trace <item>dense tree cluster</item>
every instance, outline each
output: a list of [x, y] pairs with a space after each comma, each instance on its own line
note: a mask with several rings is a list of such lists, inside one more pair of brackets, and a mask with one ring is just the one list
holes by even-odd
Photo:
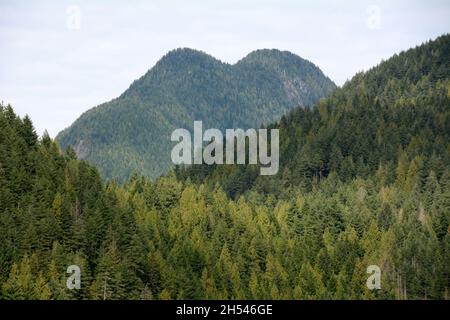
[[[405, 178], [410, 168], [412, 177], [419, 172], [422, 186], [425, 178], [432, 170], [440, 178], [450, 163], [449, 143], [450, 139], [450, 58], [450, 36], [442, 36], [436, 40], [399, 54], [365, 73], [359, 74], [341, 88], [335, 89], [329, 98], [321, 100], [313, 109], [298, 108], [282, 117], [279, 123], [272, 126], [280, 129], [280, 173], [274, 177], [259, 177], [257, 166], [194, 166], [187, 168], [176, 168], [177, 176], [184, 180], [188, 178], [196, 183], [205, 181], [212, 185], [219, 183], [230, 197], [235, 198], [252, 188], [259, 192], [289, 196], [299, 188], [304, 191], [310, 191], [314, 183], [334, 172], [344, 181], [349, 181], [357, 177], [367, 178], [375, 174], [378, 169], [386, 172], [386, 183], [392, 183], [395, 179], [396, 170], [405, 171]], [[409, 179], [411, 189], [415, 181]]]
[[[29, 118], [18, 118], [10, 106], [0, 106], [0, 295], [2, 299], [370, 299], [448, 299], [450, 252], [450, 95], [449, 49], [450, 37], [448, 35], [396, 56], [365, 73], [360, 74], [310, 110], [300, 108], [283, 117], [277, 125], [281, 134], [281, 167], [278, 176], [260, 177], [257, 166], [198, 166], [180, 168], [154, 181], [134, 175], [121, 186], [114, 181], [104, 182], [95, 167], [77, 159], [73, 148], [63, 151], [46, 135], [38, 139]], [[81, 290], [68, 290], [66, 268], [74, 264], [81, 267]], [[381, 290], [369, 290], [366, 285], [367, 269], [372, 264], [381, 268]]]

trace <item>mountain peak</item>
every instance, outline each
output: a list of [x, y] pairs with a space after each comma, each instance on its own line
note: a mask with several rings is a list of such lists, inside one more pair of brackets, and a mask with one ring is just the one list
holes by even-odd
[[166, 54], [165, 54], [161, 60], [165, 58], [175, 57], [180, 56], [207, 56], [212, 58], [213, 57], [209, 55], [203, 51], [186, 47], [179, 47], [181, 48], [176, 48], [171, 50]]
[[306, 63], [310, 63], [310, 62], [293, 53], [289, 51], [284, 51], [276, 49], [259, 49], [251, 52], [237, 63], [257, 63], [262, 64], [287, 62], [288, 63], [294, 61]]
[[166, 54], [158, 61], [157, 65], [161, 65], [186, 62], [189, 63], [199, 63], [207, 61], [219, 63], [219, 60], [203, 51], [184, 47], [183, 48], [179, 48], [171, 50]]
[[[202, 51], [185, 48], [178, 48], [167, 53], [144, 76], [137, 80], [118, 98], [105, 104], [91, 112], [86, 112], [69, 128], [61, 133], [58, 138], [63, 148], [73, 144], [83, 151], [79, 156], [99, 165], [103, 176], [110, 178], [115, 177], [122, 181], [127, 178], [132, 170], [155, 178], [170, 168], [170, 135], [174, 128], [190, 128], [194, 120], [202, 120], [206, 126], [222, 129], [227, 128], [253, 128], [275, 121], [287, 111], [299, 105], [308, 106], [312, 105], [328, 94], [335, 86], [317, 67], [290, 53], [277, 50], [256, 50], [238, 63], [233, 65], [224, 63]], [[253, 61], [259, 63], [244, 63]], [[110, 150], [123, 150], [118, 152]]]
[[318, 66], [311, 62], [289, 51], [283, 51], [276, 49], [258, 49], [250, 53], [238, 62], [236, 65], [247, 66], [259, 66], [263, 68], [279, 74], [283, 77], [300, 79], [304, 80], [306, 75], [314, 75], [315, 79], [325, 78], [327, 82], [332, 82], [329, 78], [325, 76]]

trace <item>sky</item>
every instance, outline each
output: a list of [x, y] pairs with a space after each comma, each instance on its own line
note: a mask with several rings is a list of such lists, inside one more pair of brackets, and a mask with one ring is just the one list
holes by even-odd
[[75, 121], [86, 110], [119, 96], [135, 80], [143, 75], [168, 51], [182, 46], [204, 51], [226, 63], [234, 63], [255, 49], [272, 48], [290, 51], [314, 63], [337, 84], [341, 85], [357, 72], [366, 70], [393, 55], [450, 31], [450, 0], [353, 1], [349, 0], [312, 1], [288, 0], [219, 0], [101, 1], [0, 0], [0, 101], [11, 105], [20, 116], [29, 115], [40, 135], [46, 129], [52, 137]]

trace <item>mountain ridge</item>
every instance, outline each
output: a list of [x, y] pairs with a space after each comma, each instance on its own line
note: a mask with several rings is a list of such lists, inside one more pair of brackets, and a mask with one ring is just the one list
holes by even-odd
[[335, 88], [335, 84], [312, 63], [294, 54], [273, 49], [254, 51], [234, 64], [225, 63], [202, 51], [186, 48], [179, 48], [169, 52], [141, 77], [133, 82], [120, 96], [85, 112], [69, 127], [60, 132], [56, 138], [64, 149], [72, 144], [80, 158], [91, 161], [99, 167], [104, 177], [125, 180], [133, 171], [155, 178], [170, 168], [170, 132], [177, 127], [190, 128], [194, 120], [202, 120], [205, 126], [221, 129], [239, 127], [245, 128], [261, 126], [277, 119], [290, 109], [298, 105], [309, 106], [325, 96]]
[[236, 198], [248, 191], [254, 190], [264, 193], [272, 193], [281, 186], [297, 187], [302, 184], [306, 190], [313, 187], [312, 179], [318, 181], [326, 177], [333, 171], [345, 182], [357, 176], [365, 177], [370, 173], [380, 170], [395, 172], [399, 170], [395, 165], [397, 161], [411, 161], [413, 167], [423, 165], [425, 155], [430, 158], [428, 167], [440, 162], [446, 163], [450, 161], [450, 153], [443, 147], [433, 147], [423, 143], [433, 136], [437, 146], [448, 146], [450, 122], [448, 110], [450, 93], [450, 33], [435, 39], [396, 54], [364, 72], [359, 72], [341, 87], [336, 89], [325, 99], [310, 109], [296, 108], [283, 115], [281, 119], [268, 127], [280, 129], [280, 174], [270, 178], [258, 176], [258, 166], [219, 166], [197, 165], [176, 170], [179, 177], [200, 183], [219, 184], [232, 197]]
[[[39, 138], [29, 117], [18, 117], [11, 106], [0, 103], [0, 294], [0, 300], [121, 300], [213, 299], [286, 300], [334, 299], [371, 300], [443, 300], [448, 299], [448, 269], [450, 254], [450, 86], [449, 58], [450, 37], [446, 36], [418, 50], [408, 52], [409, 64], [405, 73], [398, 72], [405, 61], [392, 59], [372, 73], [354, 77], [350, 86], [336, 90], [311, 108], [295, 108], [271, 126], [280, 128], [282, 159], [287, 160], [277, 175], [262, 177], [247, 166], [200, 166], [209, 176], [182, 175], [190, 172], [177, 168], [154, 181], [134, 175], [122, 185], [102, 180], [97, 169], [86, 162], [77, 160], [72, 148], [63, 152], [47, 133]], [[82, 272], [82, 285], [79, 290], [67, 290], [67, 265], [78, 266]], [[368, 280], [370, 268], [377, 274], [381, 289], [372, 290]]]

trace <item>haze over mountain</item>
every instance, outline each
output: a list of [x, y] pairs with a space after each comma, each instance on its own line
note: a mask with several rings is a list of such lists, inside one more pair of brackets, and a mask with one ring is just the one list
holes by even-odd
[[72, 144], [79, 158], [85, 159], [97, 165], [105, 178], [116, 178], [123, 182], [133, 171], [152, 177], [157, 177], [171, 166], [170, 151], [174, 144], [170, 140], [171, 132], [176, 128], [191, 128], [194, 120], [202, 120], [204, 127], [221, 129], [258, 127], [276, 120], [293, 107], [313, 105], [335, 88], [334, 83], [314, 64], [287, 51], [271, 50], [266, 49], [254, 51], [233, 65], [224, 63], [205, 53], [187, 48], [173, 50], [167, 54], [151, 69], [142, 77], [134, 82], [121, 96], [86, 112], [68, 128], [62, 131], [57, 137], [63, 149]]

